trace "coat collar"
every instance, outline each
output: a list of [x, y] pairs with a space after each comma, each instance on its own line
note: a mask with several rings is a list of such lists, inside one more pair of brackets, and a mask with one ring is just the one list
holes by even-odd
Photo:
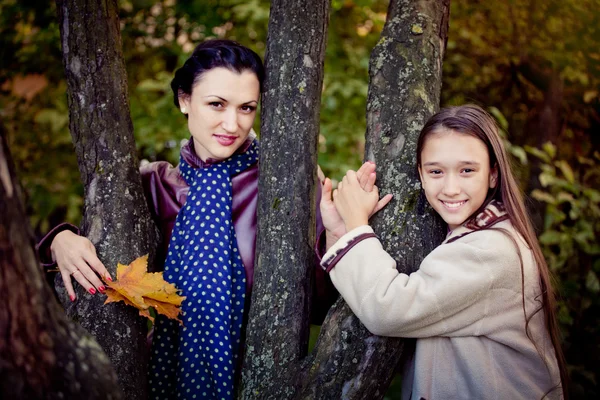
[[473, 232], [488, 228], [499, 222], [509, 219], [509, 217], [503, 204], [503, 203], [497, 200], [492, 200], [481, 212], [474, 217], [467, 220], [464, 224], [449, 232], [447, 237], [444, 243], [450, 243]]

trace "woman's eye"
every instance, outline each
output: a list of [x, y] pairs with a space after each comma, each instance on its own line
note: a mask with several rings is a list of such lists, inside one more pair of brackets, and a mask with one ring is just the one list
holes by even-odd
[[245, 105], [247, 106], [242, 106], [241, 109], [243, 111], [249, 113], [253, 112], [256, 108], [253, 106]]
[[438, 175], [442, 173], [442, 171], [440, 170], [430, 170], [429, 173], [433, 175]]
[[474, 172], [474, 170], [470, 168], [467, 168], [463, 169], [464, 174], [465, 173], [469, 173]]
[[208, 104], [212, 107], [217, 108], [222, 108], [224, 103], [220, 102], [214, 101], [216, 102], [211, 102]]

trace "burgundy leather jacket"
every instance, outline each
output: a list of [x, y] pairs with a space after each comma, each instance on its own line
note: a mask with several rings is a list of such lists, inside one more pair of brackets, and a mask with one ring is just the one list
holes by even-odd
[[[151, 214], [160, 230], [162, 239], [157, 256], [161, 267], [166, 257], [171, 234], [177, 214], [186, 201], [189, 187], [179, 172], [179, 167], [174, 167], [168, 162], [160, 161], [146, 164], [140, 168], [143, 186]], [[237, 239], [238, 248], [245, 268], [247, 293], [250, 293], [253, 285], [253, 277], [255, 254], [258, 196], [258, 163], [232, 177], [233, 221]], [[313, 320], [318, 323], [323, 319], [329, 307], [337, 297], [337, 293], [328, 276], [318, 266], [317, 259], [315, 271], [315, 286], [313, 309], [315, 313]], [[38, 243], [38, 251], [43, 265], [47, 267], [53, 265], [50, 253], [50, 245], [55, 235], [66, 228], [79, 233], [76, 227], [69, 224], [62, 224], [52, 230]], [[193, 139], [182, 147], [181, 154], [192, 167], [201, 168], [214, 162], [214, 160], [203, 161], [197, 156], [193, 146]], [[324, 230], [317, 201], [317, 235], [318, 239], [315, 249], [318, 259], [324, 252]], [[245, 152], [254, 138], [252, 134], [237, 152]], [[316, 199], [320, 199], [320, 188]]]

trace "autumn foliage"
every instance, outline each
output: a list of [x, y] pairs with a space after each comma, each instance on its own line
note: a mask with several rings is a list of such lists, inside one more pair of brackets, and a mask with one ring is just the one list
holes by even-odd
[[118, 264], [117, 269], [117, 278], [114, 282], [106, 281], [107, 287], [106, 293], [107, 297], [105, 304], [113, 302], [123, 301], [127, 304], [137, 308], [140, 315], [148, 318], [154, 322], [154, 318], [150, 315], [150, 307], [154, 308], [156, 312], [178, 321], [182, 324], [178, 317], [181, 311], [180, 308], [182, 301], [186, 298], [177, 294], [178, 290], [174, 284], [166, 282], [163, 278], [163, 272], [151, 273], [147, 273], [147, 255], [136, 259], [128, 265]]

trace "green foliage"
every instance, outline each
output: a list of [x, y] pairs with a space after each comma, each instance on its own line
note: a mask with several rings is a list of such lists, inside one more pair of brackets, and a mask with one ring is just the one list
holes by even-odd
[[562, 327], [564, 346], [573, 382], [571, 392], [575, 398], [597, 395], [597, 384], [600, 374], [597, 363], [600, 352], [600, 344], [597, 339], [600, 335], [600, 192], [600, 154], [596, 151], [591, 158], [580, 157], [572, 164], [557, 158], [557, 148], [548, 142], [542, 149], [526, 148], [527, 152], [542, 161], [540, 177], [542, 189], [536, 189], [531, 193], [532, 197], [546, 204], [544, 229], [539, 238], [547, 262], [556, 279], [556, 285], [559, 290], [559, 321]]

